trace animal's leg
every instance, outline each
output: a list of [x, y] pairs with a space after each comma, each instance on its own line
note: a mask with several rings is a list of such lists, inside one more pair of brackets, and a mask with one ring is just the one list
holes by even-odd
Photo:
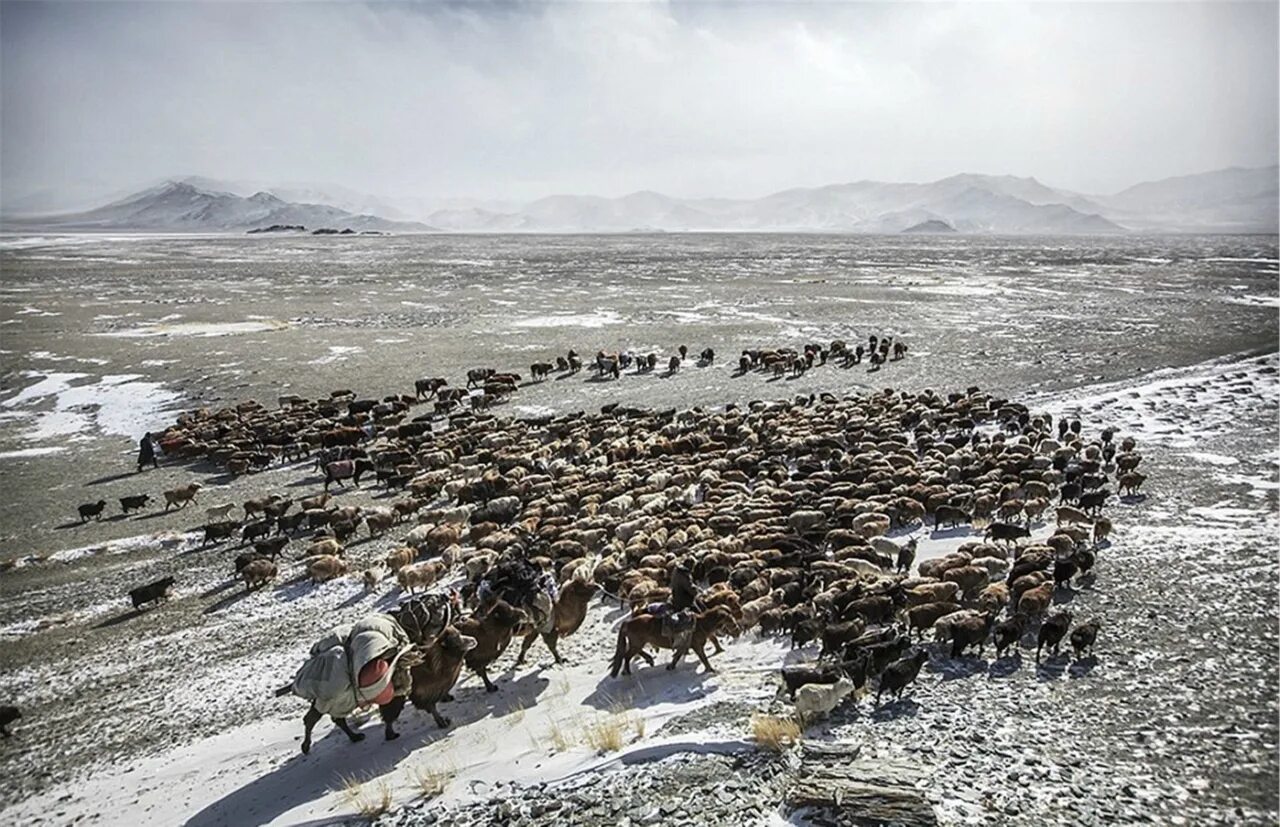
[[304, 738], [301, 745], [301, 749], [304, 754], [308, 754], [310, 752], [312, 740], [312, 734], [314, 727], [322, 718], [322, 714], [312, 705], [305, 714], [303, 719], [304, 727]]
[[714, 634], [709, 637], [709, 642], [711, 642], [713, 646], [714, 650], [714, 654], [720, 654], [723, 652], [723, 648], [718, 639]]
[[542, 638], [552, 653], [556, 664], [562, 664], [563, 660], [558, 651], [557, 645], [558, 639], [558, 633], [554, 630], [542, 634]]
[[699, 646], [695, 646], [694, 649], [695, 653], [698, 657], [707, 672], [715, 672], [715, 669], [710, 664], [703, 647]]
[[405, 699], [401, 697], [395, 697], [389, 703], [379, 707], [379, 713], [381, 718], [384, 723], [384, 730], [385, 740], [394, 740], [401, 736], [394, 731], [393, 725], [398, 718], [405, 704]]
[[451, 722], [449, 718], [445, 717], [439, 712], [435, 703], [431, 703], [427, 707], [428, 712], [431, 714], [437, 726], [442, 729], [450, 726]]
[[672, 660], [666, 667], [668, 671], [674, 670], [687, 652], [687, 647], [683, 647], [675, 650]]
[[364, 734], [356, 732], [349, 727], [346, 718], [335, 717], [331, 720], [347, 735], [352, 743], [360, 742], [365, 738]]
[[514, 665], [518, 666], [523, 664], [527, 653], [537, 638], [537, 632], [530, 632], [524, 639], [519, 653]]
[[487, 692], [498, 692], [498, 687], [488, 678], [486, 667], [480, 667], [475, 669], [475, 672], [482, 678]]

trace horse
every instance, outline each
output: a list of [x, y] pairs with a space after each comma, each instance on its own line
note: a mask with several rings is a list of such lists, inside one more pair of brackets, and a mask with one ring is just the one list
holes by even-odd
[[619, 629], [615, 654], [611, 664], [610, 677], [617, 677], [620, 671], [627, 675], [631, 675], [631, 660], [638, 655], [650, 665], [654, 665], [654, 660], [644, 649], [647, 644], [659, 649], [675, 649], [672, 661], [666, 667], [668, 671], [674, 670], [689, 649], [693, 650], [707, 671], [714, 672], [705, 652], [705, 645], [720, 632], [727, 633], [736, 627], [731, 610], [724, 606], [717, 606], [695, 615], [694, 624], [687, 644], [680, 646], [669, 631], [665, 629], [662, 619], [650, 614], [639, 614], [625, 620]]

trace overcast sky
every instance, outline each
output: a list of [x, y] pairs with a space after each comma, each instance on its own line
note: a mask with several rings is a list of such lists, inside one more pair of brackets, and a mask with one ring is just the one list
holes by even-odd
[[694, 3], [324, 4], [4, 3], [0, 7], [0, 183], [10, 196], [44, 188], [124, 188], [170, 176], [337, 183], [376, 194], [524, 199], [557, 192], [619, 194], [647, 188], [682, 196], [755, 196], [779, 189], [865, 179], [924, 181], [964, 171], [1032, 175], [1049, 184], [1089, 192], [1110, 192], [1143, 180], [1231, 166], [1275, 164], [1277, 149], [1277, 4], [906, 4]]

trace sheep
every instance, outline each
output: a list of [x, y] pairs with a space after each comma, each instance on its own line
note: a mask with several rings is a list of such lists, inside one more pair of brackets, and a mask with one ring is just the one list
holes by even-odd
[[1038, 632], [1036, 661], [1039, 662], [1042, 649], [1046, 646], [1050, 646], [1052, 656], [1056, 658], [1059, 653], [1059, 647], [1070, 626], [1072, 619], [1072, 613], [1065, 611], [1058, 611], [1046, 618], [1042, 623]]
[[417, 554], [417, 550], [411, 546], [407, 546], [394, 549], [386, 555], [384, 562], [385, 568], [392, 572], [396, 572], [402, 567], [411, 564], [416, 558]]
[[1053, 584], [1050, 580], [1030, 589], [1022, 594], [1017, 603], [1017, 612], [1029, 615], [1039, 615], [1044, 613], [1052, 602]]
[[996, 616], [992, 613], [982, 613], [974, 617], [965, 617], [950, 623], [950, 636], [952, 641], [951, 658], [958, 658], [962, 656], [965, 649], [976, 643], [979, 647], [980, 658], [985, 647], [985, 643]]
[[235, 503], [225, 503], [225, 504], [208, 508], [205, 512], [207, 522], [212, 523], [223, 522], [228, 520], [237, 507]]
[[858, 617], [848, 621], [827, 625], [821, 632], [822, 647], [818, 657], [839, 651], [850, 641], [857, 638], [865, 631], [866, 623], [862, 618]]
[[339, 557], [332, 555], [322, 555], [310, 561], [307, 566], [307, 571], [314, 584], [334, 579], [347, 573], [347, 564]]
[[955, 582], [943, 582], [939, 583], [928, 583], [904, 590], [908, 606], [916, 606], [934, 602], [957, 602], [960, 591], [960, 585]]
[[1077, 660], [1081, 658], [1085, 649], [1091, 648], [1094, 644], [1101, 625], [1099, 621], [1089, 621], [1089, 622], [1077, 625], [1070, 633], [1070, 642]]
[[953, 612], [960, 611], [962, 607], [958, 603], [946, 602], [932, 602], [908, 609], [908, 629], [918, 631], [922, 639], [925, 630], [932, 627], [938, 620]]
[[369, 531], [371, 537], [375, 537], [379, 536], [392, 528], [396, 522], [397, 516], [394, 511], [379, 509], [372, 510], [364, 516], [364, 520]]
[[14, 706], [6, 705], [0, 707], [0, 733], [3, 737], [8, 738], [13, 734], [7, 728], [22, 718], [20, 710]]
[[305, 550], [303, 557], [330, 556], [341, 556], [343, 552], [342, 544], [334, 537], [319, 540], [310, 544]]
[[896, 700], [900, 698], [903, 690], [915, 681], [921, 668], [928, 658], [928, 653], [922, 649], [918, 649], [913, 653], [900, 658], [887, 666], [881, 675], [875, 703], [879, 706], [881, 695], [886, 691], [890, 692]]
[[377, 562], [365, 569], [362, 574], [362, 581], [366, 590], [374, 590], [378, 585], [386, 576], [388, 572], [388, 566], [382, 562]]
[[985, 569], [989, 578], [994, 579], [999, 578], [1006, 574], [1010, 567], [1009, 563], [1007, 560], [996, 557], [981, 557], [973, 560], [970, 565], [976, 567]]
[[978, 595], [977, 603], [980, 610], [996, 615], [1009, 603], [1010, 595], [1010, 590], [1008, 585], [1004, 583], [991, 583]]
[[1011, 618], [1000, 622], [994, 627], [993, 634], [997, 659], [1003, 658], [1005, 650], [1012, 646], [1016, 646], [1021, 639], [1026, 629], [1027, 615], [1016, 614]]
[[196, 498], [198, 491], [202, 488], [201, 484], [192, 482], [186, 485], [175, 488], [163, 492], [166, 502], [165, 512], [175, 505], [181, 508], [185, 507], [190, 502], [197, 502]]
[[985, 568], [972, 565], [967, 565], [947, 570], [943, 575], [944, 581], [957, 583], [964, 594], [968, 595], [985, 586], [989, 581], [989, 575]]
[[800, 664], [796, 665], [783, 666], [781, 670], [782, 679], [791, 701], [795, 702], [798, 690], [810, 684], [827, 685], [834, 684], [841, 678], [841, 671], [836, 664]]
[[1108, 539], [1112, 529], [1112, 524], [1111, 520], [1105, 517], [1100, 517], [1094, 522], [1093, 533], [1093, 544], [1096, 546], [1100, 545]]
[[396, 577], [401, 589], [412, 593], [418, 588], [424, 589], [434, 584], [446, 569], [442, 561], [434, 560], [419, 564], [402, 566], [396, 572]]
[[277, 576], [277, 565], [269, 559], [258, 558], [248, 562], [240, 572], [246, 586], [246, 591], [251, 591], [257, 588], [261, 588]]
[[796, 693], [795, 706], [797, 717], [805, 724], [827, 715], [844, 701], [844, 699], [855, 691], [855, 683], [848, 677], [840, 676], [834, 684], [829, 685], [811, 684], [800, 687]]
[[1058, 525], [1075, 523], [1087, 525], [1092, 523], [1092, 518], [1079, 509], [1069, 506], [1059, 506], [1056, 510], [1056, 520]]

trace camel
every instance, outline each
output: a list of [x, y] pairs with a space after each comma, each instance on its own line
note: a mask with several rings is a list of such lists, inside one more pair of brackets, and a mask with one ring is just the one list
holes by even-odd
[[631, 675], [631, 659], [639, 655], [650, 665], [654, 665], [654, 660], [644, 649], [647, 644], [659, 649], [674, 649], [675, 653], [667, 671], [674, 670], [689, 649], [693, 650], [707, 671], [714, 672], [705, 652], [705, 645], [718, 633], [727, 632], [736, 626], [731, 610], [724, 606], [717, 606], [695, 615], [694, 626], [687, 646], [677, 648], [677, 644], [670, 633], [664, 630], [661, 618], [648, 614], [638, 614], [624, 621], [619, 630], [616, 650], [611, 665], [610, 677], [617, 677], [619, 673]]
[[550, 631], [541, 633], [536, 629], [526, 633], [515, 665], [522, 665], [526, 655], [540, 634], [558, 665], [564, 662], [555, 645], [560, 637], [571, 635], [579, 629], [585, 618], [589, 601], [598, 589], [596, 584], [582, 580], [574, 579], [565, 585], [557, 598], [552, 615], [552, 627]]

